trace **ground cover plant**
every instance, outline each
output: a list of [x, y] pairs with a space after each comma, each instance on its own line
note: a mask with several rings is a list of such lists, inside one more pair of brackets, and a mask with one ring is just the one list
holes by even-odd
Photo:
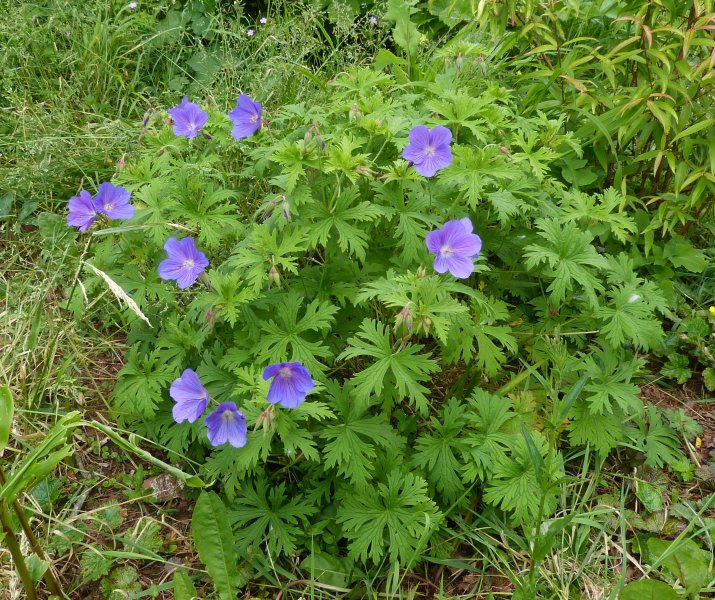
[[206, 1], [147, 6], [137, 3], [21, 5], [22, 27], [0, 26], [5, 55], [2, 223], [4, 268], [0, 412], [0, 448], [4, 449], [0, 505], [8, 597], [68, 597], [573, 598], [698, 598], [712, 593], [712, 479], [715, 295], [713, 275], [713, 7], [706, 2], [556, 2], [390, 2], [232, 4]]

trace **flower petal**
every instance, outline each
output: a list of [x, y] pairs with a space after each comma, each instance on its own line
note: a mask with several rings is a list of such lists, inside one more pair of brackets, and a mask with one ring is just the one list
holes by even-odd
[[175, 280], [182, 275], [183, 270], [182, 267], [182, 262], [172, 258], [164, 259], [159, 265], [158, 270], [159, 277], [165, 280]]
[[442, 229], [437, 229], [439, 230], [434, 230], [428, 233], [426, 237], [426, 244], [429, 251], [433, 253], [438, 253], [440, 249], [444, 243], [444, 235]]
[[470, 258], [463, 256], [456, 255], [446, 259], [449, 271], [454, 277], [462, 279], [468, 278], [471, 274], [473, 272], [474, 266]]
[[239, 123], [235, 124], [232, 129], [231, 134], [232, 138], [236, 140], [243, 139], [249, 137], [255, 133], [261, 126], [260, 120], [254, 123], [249, 122]]
[[424, 148], [422, 147], [410, 144], [403, 149], [402, 155], [403, 159], [414, 164], [418, 164], [422, 163], [425, 159]]
[[430, 132], [430, 144], [436, 147], [444, 146], [448, 146], [452, 139], [452, 134], [450, 130], [446, 127], [442, 126], [435, 126]]
[[284, 363], [276, 363], [278, 364], [273, 364], [266, 367], [263, 373], [263, 380], [267, 380], [277, 375], [282, 367], [286, 364]]
[[415, 170], [421, 175], [428, 178], [434, 176], [440, 167], [436, 164], [433, 157], [423, 157], [422, 162], [418, 163], [415, 162]]
[[131, 219], [134, 215], [134, 207], [130, 204], [126, 204], [122, 205], [116, 206], [109, 210], [105, 210], [105, 213], [109, 218], [114, 220], [119, 219]]
[[431, 158], [431, 160], [438, 169], [445, 168], [451, 165], [452, 161], [452, 155], [451, 150], [449, 146], [440, 146], [435, 149], [435, 153]]
[[169, 393], [172, 399], [177, 402], [202, 399], [208, 397], [208, 392], [202, 384], [196, 372], [191, 369], [185, 369], [180, 377], [175, 380], [170, 387]]
[[438, 252], [435, 257], [434, 264], [434, 268], [437, 273], [446, 273], [449, 269], [449, 264], [448, 259]]
[[422, 125], [414, 127], [410, 130], [409, 135], [410, 144], [423, 149], [430, 144], [430, 132], [427, 127]]

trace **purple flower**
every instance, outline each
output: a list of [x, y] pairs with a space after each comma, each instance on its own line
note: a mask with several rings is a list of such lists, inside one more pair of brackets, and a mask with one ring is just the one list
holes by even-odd
[[115, 186], [109, 182], [104, 182], [99, 185], [98, 191], [94, 199], [94, 206], [97, 212], [106, 214], [109, 219], [128, 219], [133, 217], [134, 213], [134, 207], [129, 202], [131, 193], [121, 186]]
[[178, 240], [172, 237], [168, 239], [164, 245], [168, 258], [162, 261], [158, 268], [159, 276], [165, 280], [176, 280], [179, 288], [184, 289], [193, 284], [209, 263], [205, 255], [196, 249], [193, 237], [188, 237]]
[[369, 21], [371, 25], [376, 25], [378, 21], [377, 17], [373, 16], [370, 16]]
[[202, 384], [196, 372], [190, 369], [185, 369], [181, 376], [172, 383], [169, 393], [171, 397], [176, 403], [173, 408], [172, 413], [174, 420], [178, 423], [185, 421], [192, 423], [196, 421], [203, 413], [208, 403], [209, 396], [207, 391]]
[[261, 24], [266, 24], [267, 22], [267, 18], [265, 17], [261, 17], [259, 21], [260, 21]]
[[234, 447], [239, 448], [245, 446], [247, 439], [247, 426], [245, 417], [237, 408], [234, 402], [226, 402], [221, 404], [207, 417], [205, 421], [208, 431], [208, 439], [213, 446], [218, 446], [228, 442]]
[[432, 177], [440, 169], [449, 166], [452, 161], [452, 156], [450, 146], [452, 135], [448, 128], [441, 126], [436, 126], [430, 131], [423, 125], [412, 128], [409, 134], [410, 143], [403, 149], [402, 157], [414, 164], [417, 172], [426, 177]]
[[232, 137], [236, 140], [248, 137], [255, 133], [261, 126], [262, 109], [261, 104], [252, 100], [247, 96], [242, 94], [238, 97], [236, 107], [228, 113], [228, 115], [234, 126], [231, 133]]
[[188, 98], [184, 96], [180, 105], [175, 106], [167, 111], [171, 117], [174, 124], [173, 131], [175, 135], [190, 138], [195, 138], [208, 120], [208, 116], [197, 103], [188, 102]]
[[128, 4], [129, 9], [131, 9], [133, 10], [137, 8], [137, 2], [136, 2], [133, 1]]
[[248, 37], [252, 37], [254, 34], [255, 33], [253, 29], [248, 29], [246, 33]]
[[468, 278], [473, 270], [473, 263], [471, 259], [478, 256], [482, 246], [481, 238], [472, 232], [473, 228], [470, 219], [465, 217], [459, 220], [452, 220], [445, 223], [441, 229], [432, 231], [426, 236], [426, 244], [429, 251], [435, 254], [434, 268], [439, 273], [449, 272], [456, 278]]
[[79, 231], [84, 232], [92, 225], [97, 215], [97, 212], [94, 206], [91, 194], [85, 190], [81, 190], [78, 196], [70, 197], [69, 204], [69, 214], [67, 217], [67, 225], [79, 227]]
[[278, 404], [291, 409], [295, 408], [305, 400], [306, 394], [314, 389], [314, 384], [309, 372], [300, 362], [286, 362], [270, 365], [264, 370], [263, 379], [267, 380], [273, 377], [267, 396], [267, 401], [272, 404]]

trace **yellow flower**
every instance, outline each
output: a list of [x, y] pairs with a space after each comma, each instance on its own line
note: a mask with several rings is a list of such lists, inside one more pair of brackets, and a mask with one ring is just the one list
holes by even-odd
[[714, 316], [715, 316], [715, 306], [710, 306], [709, 309], [710, 314]]
[[418, 42], [420, 44], [424, 44], [428, 39], [426, 35], [424, 34], [422, 34], [419, 39]]

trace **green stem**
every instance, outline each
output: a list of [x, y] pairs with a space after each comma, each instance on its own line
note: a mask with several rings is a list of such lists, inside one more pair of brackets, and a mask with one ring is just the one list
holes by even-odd
[[[13, 503], [13, 508], [31, 547], [34, 553], [42, 560], [48, 562], [46, 556], [33, 531], [19, 503], [15, 500]], [[61, 587], [49, 565], [43, 577], [48, 588], [52, 594], [60, 598], [66, 597], [62, 591]], [[2, 467], [0, 465], [0, 486], [5, 484], [6, 480]]]
[[5, 533], [4, 541], [10, 552], [17, 572], [21, 580], [27, 596], [27, 600], [37, 600], [37, 595], [17, 538], [14, 533], [5, 502], [0, 502], [0, 527]]
[[71, 301], [79, 280], [80, 273], [83, 265], [84, 258], [89, 250], [94, 236], [93, 235], [89, 235], [88, 239], [78, 262], [78, 266], [76, 270], [72, 287], [70, 293], [68, 297], [66, 306], [66, 310], [71, 310]]

